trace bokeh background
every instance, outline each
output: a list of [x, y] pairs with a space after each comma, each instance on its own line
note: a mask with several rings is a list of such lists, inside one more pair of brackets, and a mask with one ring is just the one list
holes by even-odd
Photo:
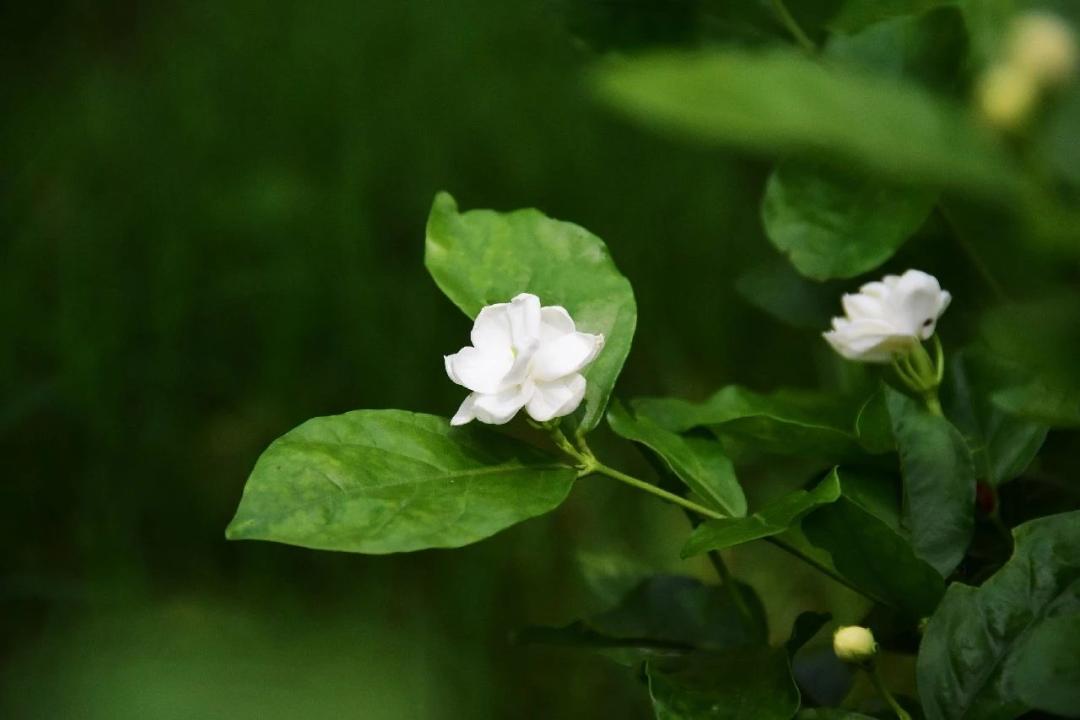
[[[705, 42], [688, 31], [697, 2], [644, 2], [627, 20], [613, 3], [470, 0], [69, 2], [4, 4], [0, 120], [0, 447], [0, 717], [61, 719], [190, 718], [537, 718], [646, 717], [645, 689], [630, 674], [600, 657], [512, 643], [513, 631], [531, 624], [563, 624], [604, 604], [590, 576], [606, 563], [626, 562], [713, 579], [707, 566], [676, 561], [686, 520], [679, 512], [599, 479], [582, 482], [564, 508], [467, 549], [382, 557], [321, 553], [265, 543], [227, 543], [223, 535], [253, 461], [269, 441], [307, 418], [358, 408], [398, 407], [450, 415], [462, 396], [443, 374], [441, 355], [461, 347], [470, 323], [439, 292], [422, 267], [424, 222], [435, 191], [450, 190], [463, 207], [532, 207], [585, 226], [606, 240], [637, 295], [641, 320], [619, 393], [701, 395], [734, 380], [756, 389], [843, 381], [817, 334], [843, 282], [791, 304], [802, 330], [778, 323], [743, 299], [739, 282], [768, 282], [779, 259], [763, 237], [757, 208], [768, 165], [752, 158], [652, 136], [597, 105], [581, 78], [600, 52], [648, 44]], [[764, 548], [751, 547], [729, 557], [735, 574], [757, 583], [782, 635], [796, 610], [855, 603], [836, 586]], [[889, 267], [932, 257], [957, 297], [982, 293], [956, 248], [938, 243], [933, 222]], [[610, 447], [612, 463], [643, 469], [642, 460]], [[765, 477], [747, 486], [752, 498], [771, 491]]]

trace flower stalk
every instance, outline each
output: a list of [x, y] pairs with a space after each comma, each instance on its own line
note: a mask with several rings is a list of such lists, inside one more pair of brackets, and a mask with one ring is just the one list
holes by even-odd
[[900, 704], [886, 686], [875, 663], [871, 660], [863, 665], [864, 670], [867, 672], [873, 685], [879, 694], [892, 709], [898, 720], [911, 720], [911, 716]]
[[611, 478], [711, 519], [725, 519], [725, 515], [639, 479], [606, 465], [596, 458], [581, 436], [576, 436], [576, 444], [570, 440], [556, 423], [545, 425], [554, 443], [565, 453], [577, 461], [578, 477], [597, 474]]
[[944, 376], [945, 364], [943, 348], [938, 336], [934, 335], [931, 339], [934, 351], [933, 360], [922, 343], [913, 346], [909, 352], [895, 354], [892, 359], [892, 367], [901, 381], [910, 389], [921, 397], [930, 413], [939, 416], [944, 416], [938, 395], [938, 389]]

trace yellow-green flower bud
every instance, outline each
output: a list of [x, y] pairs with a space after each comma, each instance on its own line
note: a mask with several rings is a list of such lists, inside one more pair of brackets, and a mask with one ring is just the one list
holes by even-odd
[[871, 659], [877, 652], [878, 646], [871, 631], [867, 628], [859, 626], [846, 626], [838, 628], [833, 637], [833, 648], [836, 655], [840, 660], [850, 663], [862, 663]]
[[1074, 34], [1069, 26], [1055, 15], [1044, 12], [1029, 12], [1020, 16], [1013, 22], [1007, 46], [1008, 62], [1035, 79], [1038, 84], [1045, 86], [1057, 86], [1067, 82], [1076, 70], [1078, 57], [1078, 49]]
[[1037, 103], [1039, 95], [1039, 86], [1033, 76], [1019, 66], [1011, 63], [1003, 63], [990, 67], [979, 80], [977, 91], [978, 108], [981, 114], [991, 126], [1001, 130], [1018, 130], [1029, 120]]

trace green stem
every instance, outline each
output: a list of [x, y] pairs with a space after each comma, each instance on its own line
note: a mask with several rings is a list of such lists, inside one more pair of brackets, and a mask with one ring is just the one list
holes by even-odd
[[763, 538], [768, 542], [804, 562], [835, 581], [873, 602], [882, 604], [882, 601], [868, 594], [863, 590], [854, 585], [837, 573], [777, 537]]
[[804, 50], [812, 54], [816, 53], [817, 49], [816, 45], [802, 29], [799, 25], [786, 6], [783, 0], [772, 0], [771, 4], [774, 12], [782, 24]]
[[872, 683], [882, 697], [891, 708], [899, 720], [911, 720], [911, 716], [898, 702], [885, 685], [878, 670], [876, 663], [870, 661], [865, 668], [870, 677]]
[[923, 395], [924, 402], [929, 412], [933, 415], [944, 417], [943, 411], [936, 388], [925, 391]]
[[656, 496], [711, 519], [724, 519], [726, 516], [654, 485], [631, 476], [601, 463], [594, 458], [591, 462], [582, 467], [580, 475], [599, 474], [619, 481], [638, 489]]
[[619, 481], [673, 503], [711, 519], [724, 519], [726, 516], [680, 496], [603, 464], [598, 460], [585, 443], [583, 437], [577, 436], [579, 447], [574, 445], [557, 426], [549, 428], [550, 435], [557, 446], [579, 462], [579, 477], [594, 474], [600, 474]]

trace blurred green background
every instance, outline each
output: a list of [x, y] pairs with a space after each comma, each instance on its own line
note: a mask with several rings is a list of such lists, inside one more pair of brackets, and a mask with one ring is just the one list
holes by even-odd
[[[309, 417], [359, 408], [397, 407], [450, 415], [462, 394], [444, 375], [441, 356], [462, 346], [470, 323], [438, 291], [422, 267], [424, 222], [434, 192], [448, 189], [464, 207], [533, 207], [585, 226], [606, 240], [637, 295], [641, 321], [619, 392], [699, 397], [730, 381], [760, 389], [843, 380], [812, 322], [834, 308], [801, 303], [808, 328], [786, 328], [739, 298], [735, 280], [779, 260], [763, 238], [757, 209], [767, 164], [654, 137], [604, 110], [588, 96], [581, 73], [597, 56], [568, 23], [565, 3], [472, 1], [94, 3], [74, 1], [4, 6], [0, 122], [0, 451], [5, 467], [0, 489], [0, 716], [7, 718], [536, 718], [646, 717], [645, 690], [628, 673], [598, 657], [510, 643], [512, 631], [533, 623], [564, 624], [603, 603], [589, 588], [587, 569], [617, 553], [649, 567], [711, 576], [708, 567], [676, 561], [686, 522], [679, 512], [596, 478], [580, 485], [564, 508], [467, 549], [384, 557], [347, 556], [258, 543], [227, 543], [222, 535], [254, 460], [270, 440]], [[758, 583], [783, 635], [795, 611], [853, 601], [836, 587], [763, 547], [730, 557], [735, 573]], [[889, 267], [933, 254], [959, 303], [952, 313], [964, 318], [963, 287], [979, 287], [930, 226]], [[652, 33], [682, 42], [677, 17], [697, 4], [672, 2], [648, 25]], [[769, 492], [768, 478], [747, 488], [752, 497]], [[623, 454], [612, 462], [642, 468], [640, 458]]]

